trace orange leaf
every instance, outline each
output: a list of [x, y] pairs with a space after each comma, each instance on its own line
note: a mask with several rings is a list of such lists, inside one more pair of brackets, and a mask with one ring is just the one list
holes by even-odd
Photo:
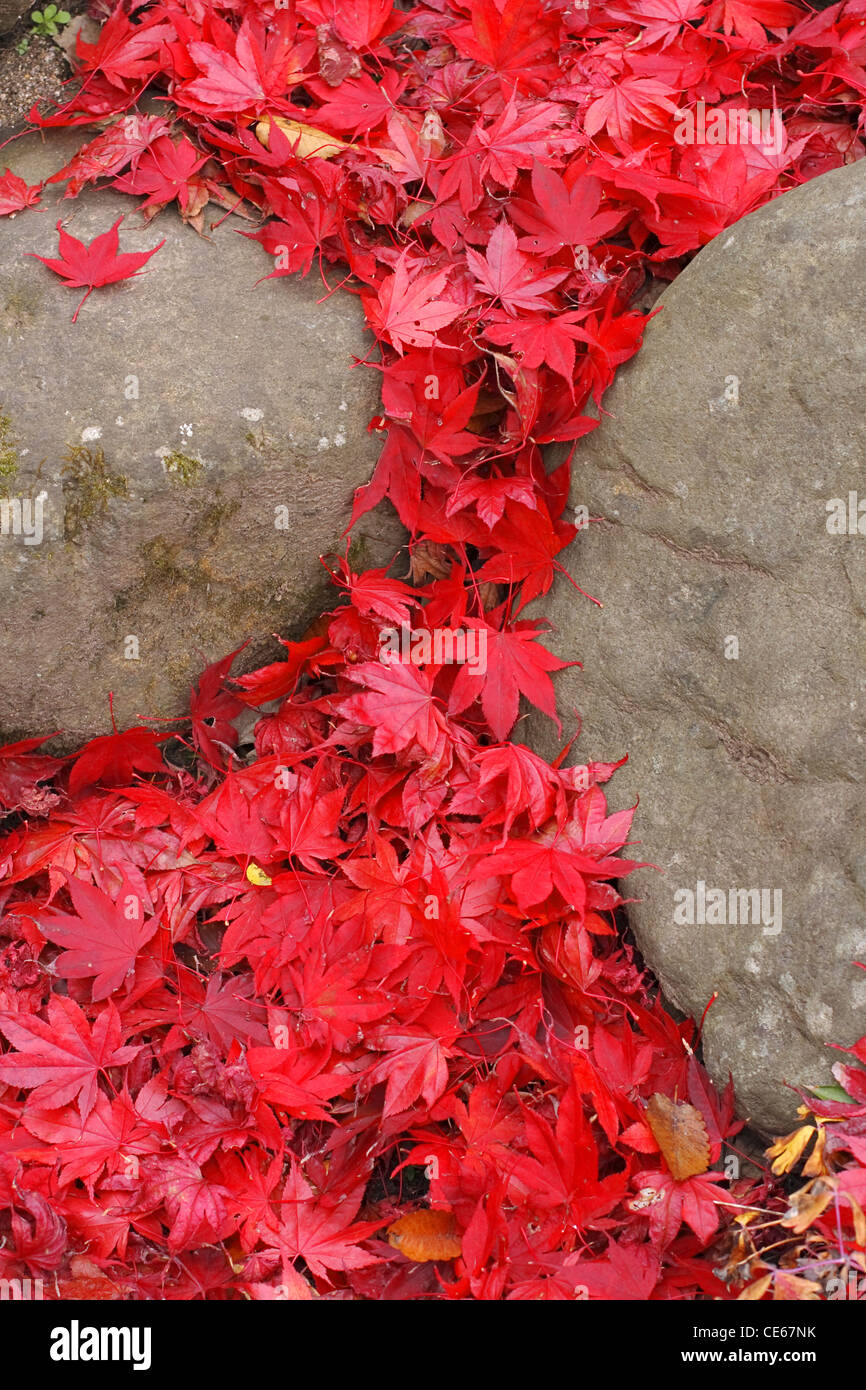
[[763, 1276], [745, 1288], [738, 1296], [738, 1301], [761, 1301], [764, 1295], [770, 1288], [772, 1281], [772, 1274], [768, 1274]]
[[680, 1181], [707, 1171], [710, 1159], [709, 1137], [705, 1122], [699, 1111], [689, 1104], [676, 1102], [657, 1092], [649, 1101], [646, 1111], [646, 1119], [674, 1179]]
[[456, 1231], [456, 1218], [450, 1209], [421, 1209], [403, 1216], [388, 1228], [388, 1242], [413, 1262], [452, 1260], [461, 1254], [461, 1243]]

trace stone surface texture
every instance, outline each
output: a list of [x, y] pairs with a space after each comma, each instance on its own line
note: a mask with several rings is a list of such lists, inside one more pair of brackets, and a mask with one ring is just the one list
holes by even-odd
[[[861, 499], [866, 534], [866, 417], [863, 410], [866, 358], [860, 301], [866, 274], [866, 160], [816, 179], [744, 219], [705, 248], [664, 294], [641, 349], [605, 398], [603, 423], [576, 446], [571, 503], [592, 518], [569, 552], [574, 581], [605, 604], [597, 609], [563, 580], [539, 607], [556, 624], [555, 651], [584, 663], [556, 678], [567, 734], [584, 721], [571, 762], [630, 756], [608, 787], [612, 805], [638, 804], [634, 856], [658, 865], [624, 880], [636, 939], [674, 1005], [699, 1017], [715, 991], [704, 1033], [706, 1059], [718, 1083], [733, 1072], [741, 1112], [765, 1132], [783, 1132], [795, 1123], [798, 1098], [784, 1083], [806, 1087], [831, 1082], [832, 1042], [848, 1045], [866, 1032], [866, 956], [866, 842], [863, 822], [866, 535], [857, 531], [856, 508]], [[683, 924], [692, 891], [698, 917], [700, 885], [725, 892], [725, 922], [708, 902], [705, 923]], [[552, 724], [532, 714], [526, 741], [548, 755], [559, 745]], [[731, 913], [730, 890], [771, 890], [753, 922], [753, 900]], [[853, 493], [852, 534], [827, 531]]]
[[[132, 197], [90, 190], [64, 202], [62, 184], [45, 190], [42, 205], [0, 222], [0, 493], [6, 500], [0, 544], [0, 584], [3, 594], [0, 654], [0, 733], [8, 737], [64, 729], [66, 744], [109, 730], [108, 691], [113, 691], [118, 722], [183, 713], [190, 684], [206, 663], [253, 637], [238, 670], [279, 651], [268, 634], [296, 637], [336, 596], [318, 556], [341, 549], [355, 489], [370, 478], [380, 445], [366, 427], [378, 408], [378, 373], [352, 364], [371, 350], [359, 301], [346, 291], [330, 295], [316, 273], [255, 284], [271, 267], [260, 246], [237, 233], [250, 225], [233, 216], [204, 240], [168, 209], [145, 227]], [[56, 221], [85, 243], [121, 216], [120, 250], [139, 251], [166, 242], [137, 277], [95, 291], [71, 323], [80, 295], [25, 252], [57, 255]], [[60, 168], [82, 140], [80, 132], [25, 137], [3, 151], [13, 170], [33, 184]], [[351, 554], [360, 564], [387, 563], [403, 539], [393, 513], [361, 521]], [[44, 493], [42, 543], [27, 543], [27, 499], [34, 534], [39, 495]], [[23, 507], [18, 533], [15, 500]]]
[[[18, 21], [31, 7], [27, 5], [22, 5], [19, 0], [0, 0], [0, 35], [4, 34], [13, 28]], [[37, 4], [32, 8], [38, 8]]]

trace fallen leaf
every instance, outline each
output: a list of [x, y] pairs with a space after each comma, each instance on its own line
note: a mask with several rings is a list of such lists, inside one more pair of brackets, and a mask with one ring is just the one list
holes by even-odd
[[350, 148], [347, 143], [323, 130], [280, 116], [268, 116], [256, 123], [255, 134], [265, 149], [270, 149], [270, 134], [272, 121], [286, 136], [290, 142], [292, 153], [300, 159], [313, 158], [330, 159], [345, 149]]
[[387, 1229], [388, 1243], [415, 1263], [456, 1259], [461, 1253], [461, 1243], [457, 1234], [455, 1214], [449, 1209], [422, 1209], [405, 1215]]
[[647, 1105], [646, 1119], [673, 1176], [678, 1182], [705, 1172], [709, 1168], [710, 1154], [708, 1131], [704, 1120], [699, 1111], [685, 1102], [678, 1103], [656, 1092]]
[[59, 258], [49, 258], [30, 252], [24, 253], [41, 261], [70, 287], [87, 287], [86, 292], [75, 311], [71, 322], [76, 321], [81, 308], [93, 289], [139, 274], [141, 268], [164, 243], [165, 239], [149, 251], [138, 253], [120, 253], [118, 228], [122, 220], [121, 216], [107, 232], [97, 236], [87, 245], [65, 231], [61, 221], [56, 222], [59, 235]]

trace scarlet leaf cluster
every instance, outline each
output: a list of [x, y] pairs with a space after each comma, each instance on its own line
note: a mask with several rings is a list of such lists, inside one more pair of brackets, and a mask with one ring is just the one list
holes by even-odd
[[[157, 0], [118, 4], [94, 43], [77, 42], [81, 87], [40, 125], [92, 125], [100, 130], [56, 177], [73, 197], [91, 182], [140, 197], [147, 217], [173, 201], [199, 231], [208, 199], [245, 211], [276, 275], [312, 272], [359, 295], [378, 346], [384, 450], [355, 518], [387, 496], [414, 537], [408, 579], [335, 567], [343, 601], [280, 660], [231, 682], [229, 656], [202, 676], [179, 738], [142, 728], [96, 740], [70, 761], [50, 758], [29, 741], [0, 750], [0, 904], [0, 1274], [47, 1275], [53, 1296], [529, 1299], [729, 1297], [743, 1269], [720, 1280], [710, 1247], [749, 1190], [712, 1167], [737, 1129], [730, 1092], [718, 1097], [694, 1055], [694, 1024], [671, 1019], [616, 928], [632, 812], [608, 812], [603, 787], [616, 765], [555, 768], [509, 738], [523, 697], [555, 713], [542, 625], [518, 615], [549, 587], [574, 529], [567, 517], [568, 467], [547, 471], [542, 447], [581, 438], [618, 367], [638, 349], [646, 320], [633, 301], [649, 273], [665, 281], [718, 232], [785, 189], [864, 155], [858, 132], [866, 83], [863, 0], [815, 15], [781, 0], [588, 0], [421, 0], [403, 11], [390, 0]], [[487, 668], [381, 659], [385, 629], [483, 635]], [[679, 142], [682, 114], [772, 108], [782, 127], [775, 145]], [[0, 212], [18, 211], [39, 195], [8, 175], [0, 183]], [[862, 1158], [857, 1115], [845, 1128], [846, 1155]], [[851, 1200], [838, 1206], [846, 1231], [858, 1219]], [[87, 264], [74, 276], [82, 286], [103, 283]]]

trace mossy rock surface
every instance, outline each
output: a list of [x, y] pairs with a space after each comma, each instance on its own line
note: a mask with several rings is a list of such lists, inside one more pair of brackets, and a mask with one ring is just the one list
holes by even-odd
[[[250, 225], [232, 216], [204, 240], [169, 210], [145, 227], [132, 197], [95, 190], [64, 200], [62, 183], [46, 189], [41, 206], [4, 220], [0, 242], [0, 497], [8, 498], [0, 544], [0, 582], [3, 592], [0, 656], [0, 736], [64, 731], [66, 745], [110, 729], [108, 694], [113, 691], [118, 722], [184, 713], [189, 687], [204, 664], [252, 637], [238, 668], [268, 655], [270, 633], [296, 637], [335, 595], [318, 557], [343, 548], [354, 490], [369, 480], [381, 446], [366, 426], [379, 409], [379, 373], [354, 363], [372, 349], [358, 299], [344, 290], [330, 295], [317, 274], [255, 283], [272, 268], [260, 246], [237, 233]], [[27, 252], [57, 255], [57, 220], [86, 243], [122, 216], [120, 250], [141, 251], [166, 241], [139, 276], [93, 292], [72, 324], [81, 291], [71, 290]], [[25, 137], [3, 150], [11, 169], [34, 184], [62, 167], [83, 139], [79, 131]], [[386, 564], [403, 539], [392, 513], [363, 520], [370, 563]], [[35, 544], [38, 497], [42, 497], [42, 538]], [[14, 499], [24, 508], [18, 527]]]

